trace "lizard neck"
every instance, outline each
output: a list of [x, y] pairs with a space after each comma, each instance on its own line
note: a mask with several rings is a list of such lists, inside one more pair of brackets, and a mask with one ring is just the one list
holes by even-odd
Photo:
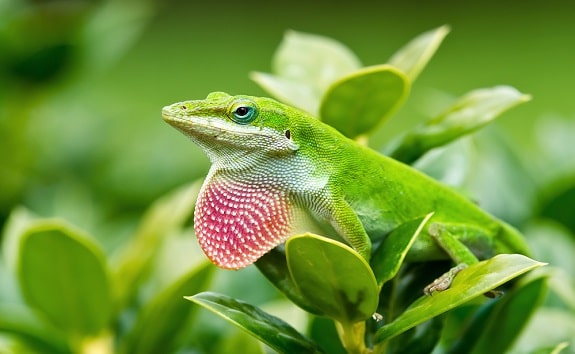
[[[220, 160], [213, 163], [199, 196], [194, 215], [194, 227], [201, 247], [211, 261], [222, 268], [237, 269], [247, 266], [300, 230], [305, 218], [300, 207], [318, 199], [309, 197], [323, 190], [328, 182], [326, 175], [316, 173], [314, 165], [300, 156], [293, 155], [273, 158], [257, 159], [247, 163], [245, 155], [241, 163], [228, 161], [224, 163]], [[306, 209], [314, 209], [313, 204]]]

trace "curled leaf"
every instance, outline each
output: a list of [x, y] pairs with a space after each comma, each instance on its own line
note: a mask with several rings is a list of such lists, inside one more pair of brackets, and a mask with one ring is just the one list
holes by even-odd
[[406, 163], [411, 163], [431, 149], [442, 146], [467, 134], [474, 132], [492, 121], [505, 111], [514, 106], [529, 100], [530, 96], [521, 93], [511, 86], [498, 86], [491, 88], [474, 90], [464, 96], [440, 115], [428, 121], [409, 132], [392, 148], [391, 157]]

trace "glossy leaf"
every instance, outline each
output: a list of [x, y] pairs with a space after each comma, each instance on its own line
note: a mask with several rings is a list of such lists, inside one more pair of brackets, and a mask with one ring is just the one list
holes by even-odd
[[393, 278], [397, 273], [401, 265], [411, 246], [425, 225], [434, 213], [430, 213], [424, 217], [410, 222], [406, 222], [390, 233], [384, 240], [372, 256], [371, 265], [379, 286], [381, 287], [385, 282]]
[[481, 353], [487, 348], [493, 349], [494, 352], [508, 352], [510, 346], [528, 323], [531, 316], [537, 311], [546, 291], [546, 279], [540, 276], [525, 285], [517, 287], [505, 292], [504, 296], [495, 300], [486, 302], [480, 306], [474, 314], [460, 320], [458, 333], [453, 333], [456, 339], [449, 349], [448, 353], [459, 353], [463, 352], [476, 353]]
[[353, 52], [337, 41], [330, 38], [318, 35], [292, 31], [287, 31], [274, 56], [272, 66], [273, 75], [261, 73], [253, 73], [251, 78], [263, 88], [275, 97], [289, 104], [304, 110], [313, 115], [317, 115], [320, 101], [326, 89], [336, 80], [360, 68], [361, 64]]
[[541, 303], [546, 293], [546, 278], [540, 277], [505, 295], [498, 303], [495, 307], [492, 315], [484, 328], [479, 329], [481, 334], [481, 339], [474, 348], [472, 353], [498, 352], [502, 353], [508, 351]]
[[446, 322], [448, 329], [445, 342], [449, 344], [449, 349], [446, 353], [454, 354], [459, 353], [470, 352], [479, 340], [488, 320], [493, 316], [497, 303], [499, 299], [493, 299], [482, 303], [473, 305], [472, 302], [455, 309], [448, 314]]
[[347, 354], [347, 352], [338, 338], [338, 333], [334, 321], [325, 317], [318, 316], [314, 316], [310, 318], [309, 333], [310, 338], [320, 345], [327, 353], [334, 354]]
[[514, 278], [531, 270], [545, 265], [522, 255], [514, 254], [502, 254], [473, 265], [461, 271], [455, 278], [450, 288], [444, 291], [420, 298], [415, 303], [392, 322], [379, 329], [376, 334], [375, 341], [379, 343], [389, 339], [431, 318], [435, 317], [493, 289]]
[[373, 273], [364, 259], [355, 251], [343, 243], [327, 238], [315, 235], [306, 234], [299, 236], [293, 236], [286, 242], [286, 252], [289, 270], [295, 283], [304, 297], [305, 297], [326, 316], [344, 323], [354, 323], [371, 317], [376, 310], [378, 302], [378, 287]]
[[30, 306], [35, 309], [57, 327], [71, 334], [78, 335], [94, 335], [106, 328], [110, 320], [111, 310], [111, 292], [108, 272], [103, 253], [96, 245], [78, 231], [59, 221], [47, 220], [28, 229], [21, 239], [18, 263], [18, 279], [23, 297]]
[[442, 146], [460, 137], [473, 132], [491, 122], [505, 111], [516, 105], [527, 101], [531, 98], [508, 86], [499, 86], [492, 88], [475, 90], [465, 95], [440, 115], [409, 132], [393, 147], [390, 156], [405, 163], [411, 163], [431, 149]]
[[295, 304], [301, 308], [311, 313], [318, 315], [322, 313], [318, 308], [305, 297], [301, 293], [290, 274], [284, 249], [279, 248], [275, 248], [257, 260], [256, 265], [262, 274], [280, 291]]
[[185, 298], [209, 310], [250, 334], [280, 353], [321, 353], [320, 348], [314, 343], [305, 337], [284, 321], [267, 313], [260, 309], [254, 306], [227, 296], [210, 292], [204, 292]]
[[410, 85], [408, 80], [404, 74], [390, 65], [380, 65], [361, 69], [335, 82], [331, 85], [323, 97], [320, 109], [320, 117], [322, 121], [332, 126], [348, 137], [353, 138], [366, 134], [378, 127], [398, 109], [408, 95]]
[[406, 332], [390, 341], [387, 347], [391, 353], [408, 354], [428, 354], [433, 352], [439, 341], [444, 327], [444, 319], [441, 317], [435, 317], [417, 326], [413, 331]]
[[140, 313], [132, 330], [126, 337], [126, 341], [123, 345], [123, 353], [148, 353], [171, 352], [180, 347], [183, 341], [188, 334], [190, 319], [193, 314], [193, 308], [184, 300], [184, 296], [197, 293], [205, 289], [210, 282], [216, 269], [211, 263], [207, 262], [186, 274], [176, 282], [161, 292], [141, 309]]
[[422, 34], [413, 39], [393, 55], [388, 62], [388, 63], [404, 72], [411, 82], [415, 80], [434, 54], [450, 30], [448, 26], [442, 26], [440, 27]]

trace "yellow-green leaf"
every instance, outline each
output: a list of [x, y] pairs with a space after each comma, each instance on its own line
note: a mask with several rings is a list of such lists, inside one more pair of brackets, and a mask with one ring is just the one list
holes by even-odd
[[82, 336], [96, 335], [109, 325], [112, 307], [111, 292], [107, 266], [102, 252], [99, 247], [82, 234], [65, 223], [53, 220], [47, 220], [42, 223], [35, 223], [21, 238], [18, 262], [18, 279], [22, 294], [27, 303], [57, 327], [73, 335]]
[[389, 65], [380, 65], [362, 69], [342, 78], [331, 85], [323, 97], [320, 109], [320, 117], [322, 121], [334, 127], [349, 138], [355, 138], [373, 131], [395, 112], [404, 101], [408, 94], [410, 85], [408, 80], [402, 72]]
[[509, 86], [498, 86], [491, 88], [474, 90], [461, 98], [444, 112], [407, 133], [392, 149], [390, 156], [405, 163], [411, 163], [431, 149], [442, 146], [465, 135], [473, 132], [491, 122], [505, 111], [516, 105], [528, 101], [530, 97]]
[[321, 98], [328, 87], [336, 80], [355, 71], [361, 67], [359, 60], [354, 53], [341, 43], [333, 39], [319, 35], [293, 31], [287, 31], [274, 56], [272, 64], [273, 75], [259, 72], [252, 73], [251, 78], [264, 89], [276, 98], [288, 104], [306, 111], [312, 115], [317, 116]]
[[411, 82], [413, 82], [429, 61], [436, 51], [443, 40], [449, 32], [449, 27], [445, 25], [422, 34], [413, 39], [393, 55], [390, 59], [388, 63], [396, 67], [404, 72]]
[[377, 331], [375, 337], [375, 342], [380, 343], [398, 335], [432, 318], [450, 310], [476, 297], [480, 296], [510, 280], [529, 271], [544, 265], [525, 256], [516, 254], [502, 254], [470, 266], [458, 273], [449, 289], [427, 296], [422, 297], [392, 322], [384, 326]]
[[298, 236], [293, 236], [286, 242], [286, 250], [288, 265], [291, 275], [301, 294], [326, 316], [337, 320], [343, 323], [352, 323], [364, 320], [372, 316], [376, 310], [378, 302], [378, 288], [375, 277], [366, 261], [356, 252], [346, 245], [328, 238], [310, 234]]

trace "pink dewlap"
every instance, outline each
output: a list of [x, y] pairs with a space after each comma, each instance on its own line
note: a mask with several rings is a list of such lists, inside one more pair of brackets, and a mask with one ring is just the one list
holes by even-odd
[[211, 261], [222, 268], [233, 269], [239, 269], [251, 264], [263, 255], [284, 241], [289, 234], [291, 216], [288, 197], [280, 190], [269, 185], [248, 184], [235, 182], [213, 182], [205, 185], [196, 205], [194, 220], [195, 231], [202, 249]]

